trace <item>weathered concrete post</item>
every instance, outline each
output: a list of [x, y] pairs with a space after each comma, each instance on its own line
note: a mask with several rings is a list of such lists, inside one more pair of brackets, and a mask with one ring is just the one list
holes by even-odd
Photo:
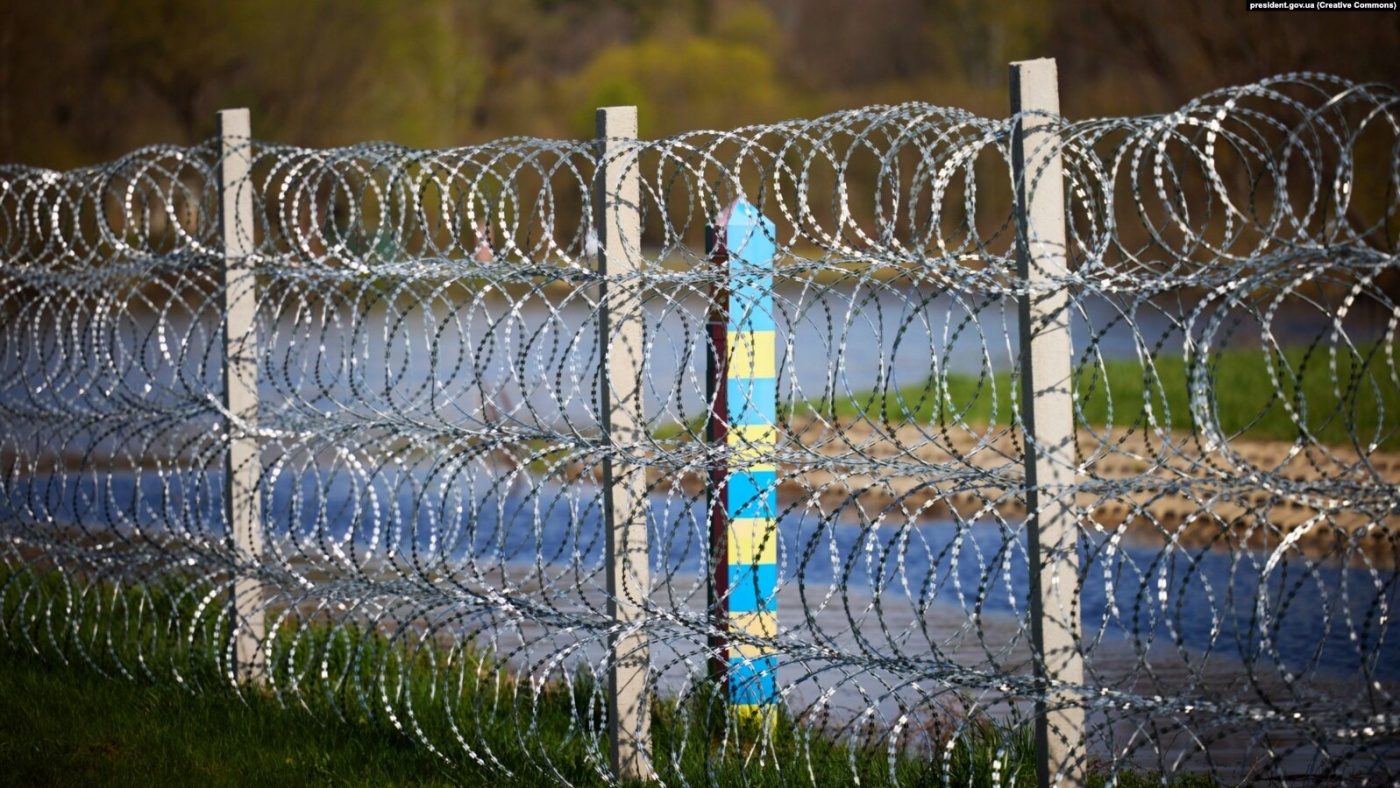
[[644, 342], [639, 288], [634, 279], [619, 287], [618, 279], [634, 274], [640, 266], [640, 175], [636, 161], [637, 111], [634, 106], [597, 109], [596, 132], [599, 159], [594, 204], [594, 224], [598, 239], [598, 271], [601, 281], [599, 313], [600, 360], [599, 410], [610, 449], [603, 458], [603, 508], [606, 533], [608, 610], [613, 623], [610, 639], [608, 723], [612, 772], [621, 779], [646, 779], [652, 777], [650, 724], [649, 643], [642, 625], [650, 585], [644, 471], [638, 463], [619, 467], [616, 451], [635, 451], [640, 442], [643, 421], [641, 367]]
[[1078, 595], [1077, 521], [1074, 497], [1075, 458], [1069, 296], [1064, 288], [1044, 289], [1068, 273], [1063, 175], [1057, 135], [1059, 108], [1056, 63], [1050, 58], [1010, 64], [1011, 110], [1016, 119], [1012, 147], [1016, 203], [1018, 278], [1031, 289], [1020, 300], [1022, 419], [1026, 440], [1025, 464], [1031, 623], [1036, 677], [1046, 683], [1036, 711], [1037, 769], [1040, 785], [1078, 785], [1084, 783], [1084, 711], [1075, 688], [1083, 684]]
[[[220, 147], [220, 228], [224, 259], [223, 273], [224, 355], [224, 409], [234, 417], [225, 426], [228, 437], [224, 497], [229, 539], [241, 563], [257, 563], [262, 557], [261, 504], [258, 487], [260, 472], [259, 451], [256, 439], [244, 432], [257, 421], [257, 340], [256, 331], [257, 287], [249, 259], [255, 250], [250, 120], [248, 109], [232, 109], [218, 112]], [[231, 678], [237, 683], [262, 682], [265, 676], [265, 628], [261, 587], [255, 579], [239, 575], [234, 581], [232, 604]]]

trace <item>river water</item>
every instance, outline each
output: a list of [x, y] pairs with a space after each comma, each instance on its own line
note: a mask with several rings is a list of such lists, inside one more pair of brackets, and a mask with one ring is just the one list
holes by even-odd
[[[1262, 551], [1195, 548], [1084, 536], [1081, 542], [1078, 596], [1086, 636], [1142, 644], [1164, 644], [1299, 675], [1366, 676], [1379, 681], [1400, 681], [1400, 646], [1391, 624], [1400, 593], [1397, 573]], [[430, 483], [390, 487], [341, 474], [276, 483], [265, 501], [269, 535], [285, 556], [358, 556], [361, 562], [387, 558], [449, 574], [469, 564], [475, 572], [498, 567], [509, 573], [534, 572], [537, 578], [587, 577], [601, 584], [604, 542], [597, 488], [585, 483], [562, 486], [552, 482], [495, 486], [480, 478], [465, 505]], [[794, 511], [778, 520], [779, 585], [785, 594], [800, 591], [806, 603], [848, 590], [861, 599], [880, 599], [887, 624], [900, 631], [931, 610], [965, 620], [1025, 621], [1028, 595], [1025, 533], [1020, 523], [865, 522]], [[175, 530], [218, 537], [215, 515], [222, 509], [219, 475], [127, 473], [44, 475], [6, 481], [0, 521], [33, 520], [37, 510], [50, 522], [157, 532]], [[653, 494], [649, 502], [651, 572], [656, 602], [704, 615], [707, 529], [704, 500]], [[555, 592], [569, 597], [574, 580], [560, 580]], [[795, 624], [803, 621], [799, 611], [785, 610]]]
[[[369, 321], [347, 321], [345, 311], [290, 298], [262, 328], [266, 350], [259, 387], [275, 429], [281, 416], [325, 416], [338, 426], [399, 415], [433, 424], [501, 420], [512, 426], [591, 432], [598, 341], [588, 300], [540, 292], [473, 296], [465, 305], [430, 299], [406, 306], [372, 304]], [[1246, 551], [1204, 550], [1085, 537], [1080, 546], [1080, 598], [1086, 636], [1131, 644], [1166, 644], [1197, 655], [1214, 655], [1282, 672], [1400, 681], [1400, 646], [1390, 628], [1397, 599], [1397, 573]], [[443, 478], [419, 465], [385, 471], [332, 463], [322, 472], [269, 476], [264, 503], [271, 540], [313, 554], [338, 551], [396, 557], [436, 555], [435, 563], [578, 571], [595, 578], [601, 570], [603, 541], [596, 488], [518, 475], [506, 480], [480, 463]], [[991, 374], [1009, 369], [1018, 350], [1014, 302], [1002, 297], [961, 296], [906, 283], [859, 282], [829, 287], [785, 285], [774, 298], [779, 331], [778, 398], [788, 403], [926, 383], [931, 373]], [[861, 523], [795, 510], [779, 520], [780, 585], [787, 599], [833, 588], [882, 602], [904, 637], [919, 636], [911, 622], [928, 615], [992, 622], [988, 631], [1020, 631], [1027, 612], [1026, 538], [1019, 523]], [[200, 404], [217, 388], [216, 332], [178, 311], [136, 315], [74, 350], [106, 347], [107, 371], [73, 370], [75, 354], [21, 352], [7, 331], [5, 400], [68, 398], [100, 413], [122, 413], [101, 398], [103, 374], [124, 394]], [[1260, 347], [1263, 337], [1284, 345], [1380, 336], [1375, 317], [1295, 304], [1271, 318], [1252, 308], [1098, 298], [1079, 302], [1072, 327], [1077, 357], [1134, 358], [1145, 352], [1181, 353], [1185, 346]], [[221, 535], [222, 503], [218, 471], [105, 470], [91, 463], [74, 473], [15, 473], [13, 465], [0, 484], [0, 520]], [[655, 424], [684, 421], [704, 407], [704, 298], [694, 293], [653, 293], [646, 300], [648, 419]], [[657, 495], [650, 500], [653, 595], [702, 612], [706, 524], [701, 501]], [[57, 450], [70, 456], [105, 456], [132, 444], [98, 420], [70, 427]], [[46, 440], [38, 428], [15, 422], [6, 448], [12, 457]], [[68, 322], [38, 316], [35, 347], [62, 346]], [[877, 618], [864, 618], [875, 644], [891, 642]], [[157, 424], [172, 441], [190, 430], [162, 418]], [[189, 421], [204, 431], [218, 424], [207, 409]], [[789, 609], [782, 619], [799, 625], [802, 617]]]

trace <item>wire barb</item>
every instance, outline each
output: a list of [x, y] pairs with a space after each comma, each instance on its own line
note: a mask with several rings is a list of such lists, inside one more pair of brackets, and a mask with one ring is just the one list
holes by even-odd
[[[1225, 783], [1294, 778], [1394, 781], [1400, 773], [1400, 654], [1394, 631], [1400, 527], [1400, 382], [1394, 353], [1400, 316], [1400, 99], [1393, 88], [1299, 73], [1207, 94], [1164, 116], [1053, 122], [1064, 175], [1053, 183], [1031, 172], [1032, 187], [1065, 190], [1069, 272], [1032, 281], [1018, 277], [1009, 133], [1016, 123], [923, 104], [871, 107], [804, 120], [602, 147], [639, 171], [642, 235], [625, 264], [598, 275], [593, 186], [602, 156], [594, 142], [509, 139], [478, 147], [426, 152], [379, 143], [315, 151], [251, 141], [248, 156], [254, 238], [249, 252], [228, 257], [219, 232], [219, 145], [144, 148], [103, 166], [65, 172], [0, 166], [0, 624], [11, 647], [59, 654], [111, 674], [201, 685], [229, 680], [230, 593], [260, 595], [266, 685], [283, 700], [382, 717], [449, 760], [569, 782], [590, 769], [609, 780], [605, 690], [611, 643], [625, 641], [609, 611], [600, 483], [605, 462], [645, 487], [649, 596], [623, 600], [648, 638], [657, 734], [651, 761], [664, 781], [826, 781], [833, 763], [863, 780], [1018, 781], [1032, 765], [1024, 733], [1038, 699], [1083, 705], [1087, 729], [1076, 768], [1107, 776], [1206, 773]], [[1075, 422], [1073, 481], [1037, 498], [1074, 502], [1083, 685], [1036, 680], [1030, 634], [1017, 298], [1050, 290], [1068, 293]], [[775, 422], [770, 440], [712, 442], [712, 317], [728, 284], [704, 243], [705, 226], [742, 196], [772, 222]], [[735, 463], [775, 468], [777, 628], [723, 626], [706, 594], [720, 556], [711, 551], [708, 487]], [[643, 410], [629, 440], [608, 437], [599, 403], [601, 283], [636, 308], [608, 313], [608, 325], [643, 338], [634, 361]], [[777, 721], [754, 726], [715, 700], [710, 660], [777, 654]], [[257, 368], [255, 419], [223, 405], [227, 281], [255, 282], [254, 318], [232, 368]], [[225, 462], [233, 443], [256, 445], [254, 481], [264, 552], [243, 555], [227, 541]], [[720, 369], [753, 350], [731, 341]], [[714, 770], [686, 772], [697, 748]]]

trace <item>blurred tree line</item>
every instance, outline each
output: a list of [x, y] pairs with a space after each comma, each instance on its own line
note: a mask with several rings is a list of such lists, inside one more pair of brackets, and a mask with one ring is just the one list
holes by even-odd
[[923, 100], [998, 116], [1006, 111], [1006, 63], [1047, 54], [1060, 60], [1064, 109], [1071, 117], [1168, 111], [1201, 92], [1286, 71], [1317, 70], [1363, 81], [1396, 81], [1394, 46], [1400, 41], [1400, 13], [1246, 13], [1244, 2], [1133, 0], [775, 0], [322, 0], [7, 0], [0, 12], [0, 161], [64, 167], [97, 162], [149, 143], [189, 143], [211, 137], [218, 108], [250, 106], [257, 137], [312, 147], [379, 139], [423, 147], [455, 146], [511, 135], [590, 137], [594, 106], [625, 103], [639, 104], [644, 136], [783, 119], [871, 103]]

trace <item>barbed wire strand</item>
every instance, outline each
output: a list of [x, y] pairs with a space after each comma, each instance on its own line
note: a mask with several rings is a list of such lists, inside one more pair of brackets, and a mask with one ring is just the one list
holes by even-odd
[[[604, 713], [609, 634], [600, 480], [604, 458], [645, 478], [651, 573], [640, 620], [650, 640], [652, 691], [669, 732], [652, 756], [664, 781], [818, 782], [830, 778], [822, 742], [846, 754], [843, 775], [910, 782], [909, 760], [956, 784], [978, 741], [988, 740], [990, 779], [1012, 783], [1029, 757], [1019, 736], [1037, 698], [1063, 698], [1034, 679], [1029, 614], [1016, 299], [1042, 288], [1070, 293], [1077, 437], [1072, 495], [1080, 520], [1077, 599], [1086, 679], [1070, 693], [1088, 714], [1076, 767], [1111, 776], [1205, 773], [1224, 783], [1297, 779], [1393, 782], [1400, 771], [1400, 654], [1394, 638], [1400, 433], [1399, 313], [1400, 103], [1394, 87], [1296, 73], [1207, 94], [1164, 116], [1056, 122], [1065, 183], [1031, 182], [1068, 195], [1071, 273], [1036, 286], [1016, 277], [1009, 120], [912, 103], [614, 147], [640, 177], [643, 231], [634, 273], [609, 275], [613, 325], [641, 325], [640, 387], [644, 428], [633, 443], [612, 442], [601, 428], [594, 179], [601, 162], [594, 143], [513, 138], [478, 147], [429, 151], [376, 143], [322, 151], [250, 142], [253, 253], [227, 262], [219, 233], [219, 144], [146, 147], [105, 165], [63, 172], [0, 166], [0, 495], [3, 637], [11, 645], [127, 678], [210, 688], [233, 679], [228, 598], [240, 577], [256, 580], [267, 688], [284, 701], [386, 720], [447, 760], [571, 781], [609, 778]], [[728, 284], [702, 240], [706, 225], [741, 196], [773, 221], [776, 439], [772, 446], [711, 444], [708, 316]], [[718, 632], [709, 608], [709, 472], [740, 455], [776, 469], [778, 630]], [[780, 723], [755, 729], [707, 711], [716, 636], [741, 653], [777, 654]], [[223, 406], [224, 265], [256, 277], [255, 335], [241, 338], [258, 363], [256, 420]], [[232, 439], [255, 439], [264, 554], [238, 552], [227, 534], [224, 462]], [[700, 779], [680, 767], [698, 748], [713, 767]], [[508, 753], [491, 731], [509, 724]]]

